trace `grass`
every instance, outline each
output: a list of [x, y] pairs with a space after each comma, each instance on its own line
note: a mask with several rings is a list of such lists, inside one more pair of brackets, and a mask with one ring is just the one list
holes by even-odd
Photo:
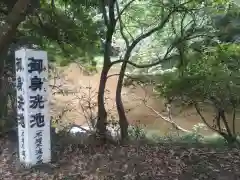
[[[174, 144], [186, 144], [191, 146], [192, 145], [196, 146], [194, 145], [206, 146], [204, 145], [215, 147], [225, 147], [228, 145], [227, 144], [224, 138], [221, 136], [217, 134], [207, 135], [202, 135], [197, 132], [189, 133], [184, 133], [179, 134], [175, 131], [176, 132], [172, 131], [170, 132], [166, 135], [165, 136], [159, 135], [159, 131], [155, 130], [145, 130], [144, 133], [146, 134], [142, 135], [147, 139], [145, 140], [155, 143]], [[135, 137], [137, 136], [132, 136]]]

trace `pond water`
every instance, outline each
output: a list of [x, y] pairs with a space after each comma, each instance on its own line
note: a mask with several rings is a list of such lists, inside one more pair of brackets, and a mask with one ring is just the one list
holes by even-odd
[[[73, 95], [64, 96], [59, 94], [52, 96], [52, 115], [55, 116], [66, 107], [73, 107], [71, 111], [65, 113], [64, 120], [70, 122], [74, 122], [80, 125], [86, 124], [86, 117], [79, 101], [80, 97], [84, 96], [90, 98], [92, 103], [97, 103], [96, 95], [99, 83], [100, 73], [90, 76], [85, 75], [77, 64], [71, 64], [69, 67], [62, 69], [61, 76], [64, 86], [73, 91], [77, 89], [79, 91]], [[165, 121], [156, 114], [152, 109], [165, 116], [167, 115], [164, 104], [164, 99], [154, 97], [152, 90], [152, 87], [147, 87], [125, 88], [124, 86], [122, 95], [125, 108], [127, 112], [127, 116], [130, 124], [141, 124], [141, 126], [156, 132], [161, 135], [165, 135], [173, 130], [171, 123]], [[174, 107], [172, 111], [173, 116], [172, 120], [174, 120], [178, 125], [187, 130], [191, 130], [196, 125], [202, 122], [200, 117], [197, 113], [194, 108], [191, 107], [184, 109]], [[117, 81], [117, 76], [112, 76], [107, 83], [107, 87], [106, 98], [108, 99], [106, 105], [109, 115], [109, 119], [117, 119], [117, 115], [114, 101]], [[203, 114], [208, 122], [211, 123], [214, 116], [214, 110], [208, 107], [203, 107]], [[212, 134], [213, 131], [201, 129], [200, 133], [207, 135]], [[240, 120], [236, 120], [237, 131], [240, 131]], [[114, 74], [118, 73], [118, 69], [112, 69], [109, 74]], [[91, 86], [91, 92], [87, 89], [82, 87], [86, 87]], [[91, 109], [96, 113], [96, 107]], [[143, 103], [143, 100], [147, 100], [147, 103]], [[227, 119], [231, 119], [230, 115]]]

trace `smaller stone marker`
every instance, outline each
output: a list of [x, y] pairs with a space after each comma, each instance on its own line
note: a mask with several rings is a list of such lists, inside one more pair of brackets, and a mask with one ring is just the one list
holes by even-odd
[[17, 112], [18, 128], [19, 150], [20, 163], [24, 164], [26, 166], [31, 166], [39, 164], [46, 163], [50, 162], [51, 158], [50, 126], [49, 103], [48, 98], [48, 66], [47, 53], [43, 51], [28, 49], [21, 49], [15, 52], [16, 83], [17, 97]]

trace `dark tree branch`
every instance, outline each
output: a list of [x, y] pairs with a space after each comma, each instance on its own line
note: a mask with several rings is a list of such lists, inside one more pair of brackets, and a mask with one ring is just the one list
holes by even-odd
[[129, 44], [130, 44], [128, 39], [124, 33], [123, 21], [122, 21], [120, 13], [119, 6], [118, 2], [116, 2], [116, 7], [119, 20], [120, 30], [121, 35], [125, 42], [127, 50], [129, 48]]
[[233, 113], [232, 117], [233, 115], [232, 119], [233, 123], [232, 121], [232, 127], [233, 135], [236, 136], [236, 126], [235, 128], [236, 124], [235, 126], [236, 116], [236, 109], [237, 108], [233, 107]]
[[[207, 36], [207, 37], [211, 37], [213, 36], [200, 34], [199, 35], [184, 37], [186, 38], [179, 38], [170, 46], [169, 47], [163, 58], [158, 58], [157, 61], [154, 62], [150, 64], [137, 64], [133, 62], [129, 61], [128, 60], [128, 64], [129, 64], [137, 68], [149, 68], [155, 66], [164, 61], [171, 59], [175, 57], [175, 58], [179, 56], [180, 55], [169, 56], [168, 58], [168, 56], [173, 49], [175, 48], [178, 43], [182, 43], [180, 42], [184, 40], [187, 41], [185, 40], [190, 40], [195, 38]], [[112, 61], [112, 65], [119, 64], [117, 63], [121, 63], [124, 61], [121, 59], [113, 62]]]
[[[133, 41], [127, 50], [126, 54], [128, 54], [132, 52], [132, 51], [136, 46], [139, 42], [146, 38], [150, 36], [154, 33], [163, 28], [168, 21], [169, 21], [171, 16], [176, 12], [180, 11], [183, 5], [188, 3], [193, 0], [191, 0], [187, 2], [180, 5], [176, 7], [174, 7], [174, 9], [169, 12], [167, 16], [165, 16], [159, 25], [154, 28], [153, 28], [147, 32], [141, 35]], [[157, 62], [156, 66], [158, 64]]]
[[139, 42], [148, 37], [159, 30], [162, 29], [169, 20], [171, 16], [176, 10], [175, 8], [174, 10], [173, 10], [170, 12], [168, 14], [162, 21], [159, 25], [154, 28], [153, 28], [147, 32], [141, 35], [136, 39], [132, 42], [128, 50], [128, 51], [132, 51]]
[[114, 31], [116, 23], [115, 16], [115, 7], [114, 7], [117, 0], [112, 0], [110, 1], [109, 2], [109, 27], [108, 28], [112, 29]]
[[39, 25], [42, 30], [44, 30], [44, 33], [47, 33], [47, 36], [56, 41], [59, 46], [64, 53], [67, 54], [67, 52], [65, 48], [64, 47], [63, 41], [59, 38], [58, 33], [58, 32], [52, 36], [54, 34], [52, 33], [49, 34], [48, 31], [49, 33], [49, 29], [47, 29], [47, 28], [44, 24], [39, 14], [36, 12], [35, 15], [37, 17]]
[[[109, 64], [110, 64], [110, 55], [111, 49], [112, 37], [114, 33], [116, 25], [115, 14], [115, 8], [114, 8], [116, 0], [113, 0], [109, 2], [109, 9], [108, 7], [109, 14], [108, 12], [109, 20], [107, 26], [107, 30], [105, 40], [105, 50], [106, 52], [104, 54], [104, 58], [105, 60], [103, 61]], [[107, 18], [107, 14], [106, 12], [103, 12], [103, 15], [106, 16], [105, 18]], [[106, 10], [104, 5], [103, 9], [104, 8]]]
[[174, 34], [177, 35], [177, 31], [175, 27], [175, 22], [174, 24], [175, 20], [175, 16], [173, 15], [171, 22], [172, 29]]
[[232, 116], [232, 130], [233, 136], [236, 136], [236, 126], [235, 128], [236, 123], [235, 125], [236, 119], [236, 102], [234, 96], [231, 95], [233, 94], [230, 86], [228, 85], [227, 84], [228, 93], [230, 98], [228, 99], [230, 99], [230, 103], [231, 103], [233, 109]]
[[223, 122], [228, 134], [228, 136], [233, 137], [232, 133], [230, 129], [226, 118], [225, 111], [223, 110], [220, 111], [220, 115], [221, 117]]
[[[127, 63], [137, 68], [147, 68], [155, 66], [162, 62], [166, 60], [168, 60], [172, 58], [173, 58], [173, 56], [167, 57], [171, 51], [171, 50], [175, 47], [171, 46], [169, 48], [162, 59], [159, 58], [158, 61], [155, 62], [151, 64], [142, 64], [142, 65], [134, 63], [135, 62], [128, 61]], [[123, 60], [119, 60], [112, 62], [113, 66], [115, 64], [122, 63], [125, 61]]]
[[222, 132], [221, 124], [220, 121], [221, 119], [220, 112], [217, 112], [216, 120], [217, 122], [216, 123], [218, 130], [218, 131]]
[[119, 9], [118, 17], [117, 15], [116, 21], [118, 21], [121, 17], [122, 15], [131, 4], [135, 1], [137, 0], [132, 0], [130, 1], [125, 5], [121, 11]]
[[37, 13], [35, 13], [36, 16], [38, 20], [39, 24], [41, 28], [45, 29], [44, 26], [44, 24], [39, 14]]
[[[148, 37], [157, 31], [163, 28], [165, 25], [169, 20], [171, 16], [178, 8], [174, 8], [162, 21], [159, 25], [154, 28], [153, 28], [144, 34], [143, 34], [136, 39], [130, 44], [132, 45], [128, 45], [128, 41], [126, 38], [125, 41], [128, 46], [126, 52], [122, 61], [122, 63], [119, 75], [116, 92], [116, 105], [119, 117], [119, 122], [121, 130], [121, 134], [122, 140], [126, 140], [128, 137], [128, 131], [127, 133], [128, 123], [127, 118], [125, 112], [125, 111], [122, 100], [121, 95], [123, 84], [123, 80], [127, 65], [129, 61], [130, 56], [132, 51], [139, 42]], [[123, 31], [123, 29], [121, 29], [122, 31], [123, 38], [125, 37]], [[121, 21], [120, 19], [120, 23], [122, 23]]]
[[55, 9], [55, 0], [51, 0], [51, 5], [52, 9]]
[[0, 13], [6, 15], [8, 15], [8, 11], [3, 9], [0, 9]]
[[109, 23], [106, 10], [105, 3], [104, 5], [104, 0], [101, 0], [100, 4], [101, 8], [104, 21], [106, 27], [110, 26], [109, 25]]
[[[157, 27], [153, 28], [147, 32], [143, 34], [133, 41], [126, 51], [125, 56], [122, 60], [115, 61], [111, 63], [111, 66], [115, 64], [120, 63], [127, 61], [127, 63], [138, 68], [144, 68], [151, 67], [158, 64], [163, 60], [159, 60], [158, 62], [152, 64], [142, 65], [138, 65], [130, 61], [129, 61], [128, 61], [131, 54], [132, 51], [139, 42], [144, 39], [150, 36], [150, 35], [163, 28], [164, 26], [169, 20], [171, 16], [175, 11], [176, 10], [172, 11], [171, 11]], [[167, 53], [164, 55], [167, 56], [168, 54], [168, 52], [170, 52], [173, 48], [173, 46], [171, 46], [170, 51], [167, 51]]]
[[181, 29], [180, 27], [181, 36], [185, 35], [184, 34], [185, 27], [187, 27], [187, 25], [191, 23], [193, 21], [191, 21], [185, 26], [184, 25], [184, 21], [187, 15], [187, 13], [186, 11], [183, 15], [183, 16], [181, 20]]
[[3, 51], [10, 43], [16, 32], [18, 25], [25, 19], [27, 10], [29, 5], [31, 1], [29, 0], [18, 0], [14, 6], [12, 10], [7, 17], [5, 25], [1, 28], [0, 39], [0, 55], [2, 50]]
[[[117, 73], [116, 74], [112, 74], [107, 76], [107, 78], [110, 78], [114, 76], [119, 76], [121, 74]], [[126, 74], [123, 75], [129, 78], [134, 79], [134, 78]]]
[[195, 101], [194, 106], [197, 112], [201, 118], [201, 119], [207, 126], [207, 127], [215, 132], [219, 133], [219, 131], [218, 131], [210, 125], [202, 114], [199, 107], [198, 106], [197, 101], [196, 103]]

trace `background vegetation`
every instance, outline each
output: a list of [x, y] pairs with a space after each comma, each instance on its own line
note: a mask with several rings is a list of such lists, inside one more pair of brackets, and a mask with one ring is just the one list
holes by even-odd
[[[106, 143], [109, 139], [113, 139], [107, 132], [107, 127], [110, 121], [105, 106], [106, 85], [110, 69], [115, 65], [119, 67], [118, 79], [115, 100], [118, 117], [116, 126], [119, 126], [120, 141], [125, 142], [132, 139], [144, 139], [149, 134], [143, 131], [141, 127], [130, 127], [122, 99], [122, 88], [136, 83], [143, 85], [150, 85], [154, 87], [155, 96], [166, 98], [166, 109], [170, 114], [162, 119], [170, 123], [179, 131], [185, 132], [184, 141], [188, 138], [197, 142], [202, 141], [205, 137], [201, 136], [197, 131], [189, 132], [181, 127], [181, 124], [176, 124], [171, 117], [171, 107], [177, 104], [182, 107], [194, 107], [205, 126], [222, 137], [221, 142], [238, 145], [238, 133], [236, 129], [239, 114], [240, 100], [240, 60], [240, 22], [239, 18], [240, 8], [233, 2], [229, 0], [138, 0], [88, 0], [84, 1], [74, 0], [53, 0], [49, 1], [43, 0], [34, 1], [30, 0], [2, 0], [0, 4], [0, 103], [0, 119], [1, 123], [0, 130], [2, 135], [16, 128], [16, 104], [15, 85], [14, 52], [21, 47], [47, 50], [49, 57], [50, 71], [59, 66], [67, 66], [72, 62], [79, 62], [83, 68], [94, 73], [98, 64], [101, 66], [101, 75], [99, 82], [96, 107], [97, 111], [97, 117], [91, 124], [95, 132], [94, 137], [100, 139], [102, 143]], [[211, 107], [215, 113], [212, 120], [204, 118], [203, 107]], [[162, 139], [169, 141], [169, 137], [160, 137]]]

